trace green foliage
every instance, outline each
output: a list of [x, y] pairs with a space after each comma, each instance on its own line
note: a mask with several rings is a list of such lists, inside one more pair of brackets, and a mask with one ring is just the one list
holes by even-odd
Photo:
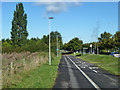
[[[39, 51], [47, 51], [48, 50], [48, 45], [45, 44], [43, 40], [40, 39], [36, 39], [34, 38], [34, 39], [33, 38], [27, 42], [27, 44], [26, 47], [23, 49], [26, 50], [26, 51], [35, 52], [38, 51], [39, 52]], [[26, 48], [27, 47], [27, 48]]]
[[6, 41], [5, 40], [3, 44], [2, 42], [2, 52], [7, 52], [7, 53], [12, 50], [12, 45]]
[[[29, 51], [32, 52], [39, 52], [43, 51], [48, 52], [49, 48], [49, 40], [48, 42], [49, 38], [49, 35], [45, 36], [44, 34], [43, 37], [44, 38], [38, 39], [40, 38], [35, 38], [27, 39], [25, 44], [24, 44], [21, 46], [17, 45], [13, 45], [12, 40], [13, 39], [2, 39], [2, 44], [3, 42], [2, 46], [2, 50], [3, 48], [2, 52], [10, 53], [15, 52]], [[62, 40], [61, 34], [59, 32], [55, 31], [56, 32], [51, 32], [51, 51], [55, 53], [53, 54], [56, 54], [57, 44], [56, 40], [57, 38], [56, 38], [58, 34], [58, 43], [60, 49], [61, 49], [63, 45]]]
[[[54, 32], [53, 31], [50, 33], [50, 37], [51, 37], [51, 50], [53, 52], [56, 54], [56, 49], [57, 49], [57, 39], [58, 39], [58, 48], [59, 50], [63, 48], [63, 41], [62, 41], [62, 37], [61, 34], [58, 32], [57, 31]], [[46, 36], [46, 35], [43, 35], [43, 38], [41, 39], [47, 45], [46, 47], [48, 48], [49, 47], [49, 35]], [[49, 50], [47, 49], [47, 50]]]
[[27, 14], [24, 13], [24, 8], [22, 3], [18, 3], [16, 6], [16, 11], [14, 11], [14, 16], [12, 21], [11, 38], [13, 42], [12, 41], [13, 45], [16, 45], [21, 46], [25, 44], [28, 36], [27, 27]]
[[114, 43], [115, 43], [112, 38], [112, 34], [105, 32], [103, 33], [102, 33], [100, 37], [98, 39], [99, 41], [98, 46], [100, 50], [105, 49], [109, 50], [110, 48], [114, 48]]
[[88, 52], [91, 48], [90, 49], [90, 44], [92, 44], [92, 50], [94, 50], [96, 54], [97, 50], [98, 47], [99, 52], [104, 53], [108, 53], [108, 51], [111, 52], [116, 51], [114, 52], [119, 51], [120, 51], [120, 31], [119, 31], [115, 33], [113, 38], [113, 35], [108, 32], [101, 33], [100, 37], [98, 38], [98, 42], [94, 42], [82, 44], [83, 43], [80, 39], [81, 42], [79, 44], [79, 39], [75, 38], [74, 38], [67, 43], [65, 43], [63, 49], [66, 50], [71, 51], [69, 50], [76, 51], [77, 51], [83, 48], [88, 48], [86, 51]]
[[22, 74], [22, 80], [19, 81], [19, 83], [16, 83], [11, 86], [13, 88], [24, 88], [22, 87], [27, 88], [52, 88], [54, 84], [55, 80], [57, 76], [58, 68], [59, 63], [60, 63], [61, 56], [57, 57], [59, 58], [55, 57], [52, 61], [52, 65], [50, 66], [49, 67], [48, 62], [44, 64], [43, 64], [40, 66], [34, 69], [33, 69], [25, 74]]
[[116, 32], [114, 35], [115, 43], [116, 47], [120, 48], [120, 31]]
[[78, 40], [80, 39], [76, 37], [74, 38], [67, 43], [64, 44], [64, 48], [65, 50], [74, 51], [78, 51], [83, 48], [82, 47], [83, 41], [82, 40]]
[[106, 51], [106, 49], [108, 53], [108, 50], [111, 52], [115, 51], [113, 50], [117, 51], [118, 49], [119, 47], [120, 49], [120, 32], [119, 31], [115, 33], [114, 36], [112, 34], [105, 32], [100, 35], [102, 36], [98, 38], [99, 42], [97, 44], [100, 50], [102, 51]]

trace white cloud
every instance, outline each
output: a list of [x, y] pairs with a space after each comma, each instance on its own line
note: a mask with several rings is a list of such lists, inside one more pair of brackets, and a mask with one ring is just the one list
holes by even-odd
[[51, 3], [47, 2], [45, 3], [40, 3], [37, 5], [44, 5], [46, 9], [46, 14], [50, 13], [54, 13], [54, 14], [62, 12], [67, 10], [67, 3], [61, 2], [60, 3], [56, 2], [49, 2]]
[[[78, 5], [81, 5], [81, 3], [80, 2], [51, 2], [52, 0], [49, 0], [49, 2], [46, 2], [46, 0], [44, 0], [43, 2], [36, 2], [36, 5], [41, 5], [41, 6], [45, 6], [46, 9], [46, 11], [45, 11], [45, 16], [52, 13], [52, 14], [57, 14], [62, 12], [66, 12], [68, 10], [69, 7], [78, 6]], [[59, 1], [62, 1], [62, 0], [59, 0]], [[77, 0], [74, 0], [74, 1], [77, 1]], [[48, 0], [47, 0], [48, 1]], [[45, 2], [44, 2], [45, 1]]]

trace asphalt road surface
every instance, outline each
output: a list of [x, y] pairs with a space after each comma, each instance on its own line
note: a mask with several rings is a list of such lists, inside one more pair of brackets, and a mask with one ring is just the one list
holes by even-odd
[[109, 90], [110, 89], [115, 90], [119, 89], [118, 81], [118, 76], [113, 75], [99, 68], [93, 64], [89, 63], [86, 62], [73, 56], [69, 55], [63, 55], [60, 62], [59, 67], [58, 77], [57, 77], [55, 85], [54, 84], [53, 89], [56, 88], [89, 88], [97, 90], [105, 89], [105, 88]]

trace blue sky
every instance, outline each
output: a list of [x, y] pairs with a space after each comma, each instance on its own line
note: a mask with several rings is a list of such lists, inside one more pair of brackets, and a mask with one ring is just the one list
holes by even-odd
[[[97, 22], [99, 22], [98, 35], [98, 36], [105, 31], [109, 32], [113, 34], [113, 32], [115, 33], [118, 29], [118, 3], [116, 2], [103, 2], [99, 3], [95, 2], [84, 2], [77, 4], [72, 3], [70, 4], [63, 3], [58, 5], [52, 4], [28, 2], [23, 2], [25, 13], [27, 13], [27, 18], [28, 22], [27, 29], [29, 33], [29, 34], [28, 38], [35, 37], [43, 38], [42, 37], [43, 35], [47, 35], [49, 33], [48, 28], [49, 24], [48, 19], [49, 16], [54, 16], [54, 18], [55, 19], [51, 20], [51, 31], [56, 31], [60, 32], [63, 38], [63, 42], [65, 43], [75, 37], [79, 37], [84, 43], [88, 43], [92, 41], [96, 41], [96, 38], [94, 37], [96, 32]], [[13, 13], [16, 8], [16, 4], [19, 2], [2, 2], [2, 38], [10, 38], [10, 33], [12, 25], [11, 23], [13, 18]], [[54, 6], [53, 8], [52, 5]]]

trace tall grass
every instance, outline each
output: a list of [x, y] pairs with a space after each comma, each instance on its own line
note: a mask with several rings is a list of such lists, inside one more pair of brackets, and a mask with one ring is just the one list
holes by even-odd
[[[23, 52], [21, 53], [13, 53], [9, 54], [5, 53], [2, 55], [2, 74], [3, 84], [3, 88], [6, 87], [6, 88], [12, 86], [10, 85], [15, 85], [21, 81], [22, 81], [23, 77], [26, 76], [27, 72], [28, 72], [37, 67], [41, 65], [42, 64], [46, 63], [48, 60], [48, 53], [44, 52], [37, 52], [33, 53], [27, 52]], [[51, 55], [54, 56], [54, 54]]]
[[41, 65], [41, 66], [36, 68], [32, 70], [28, 73], [27, 73], [26, 77], [22, 78], [25, 80], [23, 81], [22, 81], [19, 83], [15, 85], [10, 86], [13, 88], [52, 88], [55, 83], [56, 78], [58, 74], [58, 66], [61, 58], [61, 54], [59, 57], [55, 57], [55, 58], [51, 60], [51, 66], [48, 65], [49, 62], [45, 62], [47, 63]]

